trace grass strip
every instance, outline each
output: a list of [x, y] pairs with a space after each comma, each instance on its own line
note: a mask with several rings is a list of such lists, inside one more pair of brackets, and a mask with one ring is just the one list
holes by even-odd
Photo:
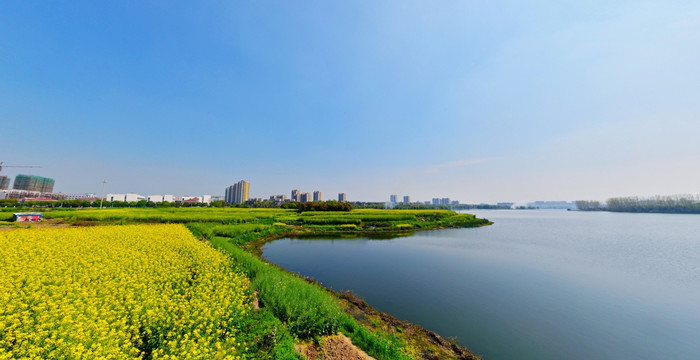
[[258, 290], [261, 303], [279, 319], [285, 323], [291, 333], [301, 339], [317, 338], [321, 336], [333, 334], [340, 331], [350, 338], [354, 344], [378, 360], [412, 359], [407, 355], [400, 350], [405, 346], [396, 339], [391, 339], [377, 335], [356, 322], [352, 317], [344, 313], [334, 295], [321, 287], [306, 281], [277, 267], [265, 262], [259, 258], [239, 248], [227, 238], [214, 236], [211, 240], [212, 245], [230, 254], [251, 280], [252, 287]]

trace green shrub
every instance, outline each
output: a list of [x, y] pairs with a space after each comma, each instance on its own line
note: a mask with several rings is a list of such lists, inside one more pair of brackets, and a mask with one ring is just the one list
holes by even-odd
[[253, 355], [253, 359], [270, 360], [296, 360], [302, 358], [294, 351], [294, 346], [295, 342], [288, 330], [268, 309], [263, 308], [253, 312], [250, 316], [242, 318], [245, 322], [240, 324], [236, 324], [236, 328], [241, 330], [239, 333], [242, 340], [250, 344], [247, 353]]
[[8, 222], [12, 220], [13, 218], [13, 213], [11, 212], [0, 212], [0, 221], [4, 221]]

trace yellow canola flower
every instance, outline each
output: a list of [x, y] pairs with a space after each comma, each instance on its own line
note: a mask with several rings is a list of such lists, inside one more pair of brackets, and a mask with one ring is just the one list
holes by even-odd
[[155, 359], [208, 359], [237, 357], [245, 352], [245, 344], [236, 344], [232, 340], [238, 331], [234, 326], [249, 306], [249, 280], [234, 268], [229, 258], [197, 239], [182, 225], [134, 225], [54, 229], [42, 228], [0, 231], [0, 359], [96, 359], [137, 359], [148, 357]]

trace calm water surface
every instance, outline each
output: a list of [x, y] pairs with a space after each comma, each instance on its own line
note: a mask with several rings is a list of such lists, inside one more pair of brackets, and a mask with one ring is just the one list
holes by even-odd
[[364, 298], [375, 308], [435, 331], [446, 337], [455, 336], [458, 342], [488, 359], [700, 359], [700, 215], [630, 214], [554, 211], [476, 211], [477, 216], [493, 220], [495, 225], [474, 229], [457, 229], [420, 232], [412, 236], [387, 240], [357, 239], [321, 240], [281, 239], [263, 247], [263, 256], [291, 271], [312, 277], [335, 290], [351, 290]]

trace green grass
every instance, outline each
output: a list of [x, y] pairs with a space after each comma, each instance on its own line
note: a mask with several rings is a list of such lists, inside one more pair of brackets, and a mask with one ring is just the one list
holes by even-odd
[[295, 339], [289, 332], [284, 324], [272, 314], [270, 310], [264, 308], [252, 313], [252, 315], [246, 318], [246, 322], [241, 324], [237, 324], [237, 328], [241, 329], [240, 334], [242, 340], [249, 344], [249, 353], [254, 354], [254, 359], [269, 360], [296, 360], [301, 358], [294, 350]]
[[304, 224], [319, 225], [331, 225], [352, 224], [359, 225], [362, 223], [362, 219], [358, 218], [338, 216], [315, 216], [311, 217], [302, 217], [301, 220]]
[[366, 328], [358, 324], [353, 318], [348, 315], [344, 314], [341, 326], [341, 331], [347, 336], [351, 338], [354, 344], [369, 354], [377, 359], [410, 359], [412, 358], [400, 350], [405, 347], [400, 340], [386, 334], [381, 334], [373, 333]]
[[258, 290], [261, 303], [272, 311], [275, 316], [286, 323], [293, 334], [301, 338], [305, 338], [333, 334], [338, 330], [340, 323], [340, 307], [329, 295], [326, 290], [308, 283], [300, 278], [262, 261], [257, 257], [239, 248], [227, 239], [220, 237], [214, 237], [210, 243], [216, 247], [224, 250], [229, 253], [248, 275], [254, 288]]

